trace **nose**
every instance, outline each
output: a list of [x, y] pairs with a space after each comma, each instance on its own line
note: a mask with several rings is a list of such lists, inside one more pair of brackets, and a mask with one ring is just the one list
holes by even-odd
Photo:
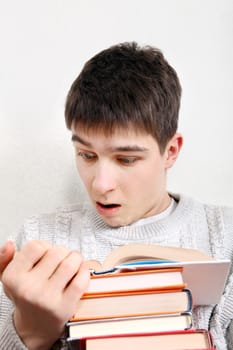
[[116, 182], [114, 169], [112, 169], [110, 165], [104, 164], [97, 164], [96, 167], [94, 174], [92, 183], [92, 187], [96, 194], [101, 195], [105, 194], [108, 192], [113, 191], [116, 187]]

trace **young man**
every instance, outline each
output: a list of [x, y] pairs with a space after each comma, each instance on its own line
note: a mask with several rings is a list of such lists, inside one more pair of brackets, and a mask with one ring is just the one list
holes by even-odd
[[[62, 209], [53, 214], [34, 217], [26, 222], [17, 240], [17, 253], [11, 241], [5, 245], [0, 256], [0, 271], [4, 292], [0, 300], [1, 314], [0, 349], [34, 350], [66, 349], [61, 339], [66, 321], [75, 311], [80, 298], [88, 285], [89, 275], [84, 260], [89, 259], [103, 260], [115, 247], [131, 243], [150, 243], [173, 246], [195, 248], [215, 257], [232, 259], [233, 247], [233, 209], [204, 205], [182, 195], [168, 193], [166, 189], [166, 172], [175, 162], [182, 145], [182, 137], [177, 131], [177, 126], [181, 92], [181, 88], [176, 72], [167, 62], [160, 51], [151, 47], [140, 48], [134, 43], [126, 43], [111, 47], [101, 52], [87, 62], [80, 74], [73, 84], [67, 98], [65, 114], [67, 127], [71, 130], [78, 170], [88, 192], [92, 205], [81, 202], [74, 206]], [[230, 274], [222, 299], [217, 306], [197, 307], [193, 313], [195, 327], [211, 329], [218, 350], [232, 349], [233, 329], [233, 276]]]

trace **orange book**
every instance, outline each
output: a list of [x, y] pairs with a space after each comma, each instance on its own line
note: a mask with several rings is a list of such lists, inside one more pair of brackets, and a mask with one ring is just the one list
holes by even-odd
[[170, 289], [162, 292], [161, 291], [141, 290], [136, 290], [126, 294], [122, 293], [105, 295], [88, 298], [84, 298], [80, 300], [75, 315], [70, 321], [77, 321], [94, 320], [108, 318], [114, 318], [136, 316], [171, 314], [180, 314], [186, 312], [190, 312], [192, 308], [192, 300], [190, 291], [186, 289], [182, 290], [174, 290]]
[[123, 293], [130, 292], [136, 290], [159, 290], [176, 289], [181, 290], [186, 286], [183, 280], [182, 273], [182, 267], [170, 267], [166, 268], [152, 267], [151, 269], [147, 269], [143, 270], [139, 269], [133, 270], [118, 271], [100, 274], [91, 275], [90, 283], [86, 292], [83, 296], [83, 298], [89, 298], [93, 295], [102, 295], [113, 294], [122, 292]]

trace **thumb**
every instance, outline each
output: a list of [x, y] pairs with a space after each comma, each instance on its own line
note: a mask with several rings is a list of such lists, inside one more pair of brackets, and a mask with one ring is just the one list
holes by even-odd
[[15, 248], [14, 243], [13, 241], [9, 240], [0, 248], [0, 281], [3, 272], [6, 267], [13, 258], [15, 252]]

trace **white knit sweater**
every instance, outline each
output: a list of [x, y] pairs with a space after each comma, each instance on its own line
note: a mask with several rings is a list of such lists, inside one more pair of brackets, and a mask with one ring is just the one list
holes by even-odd
[[[233, 209], [224, 207], [205, 205], [184, 196], [175, 196], [179, 202], [173, 213], [168, 217], [156, 222], [145, 222], [118, 228], [112, 228], [105, 224], [92, 207], [87, 203], [82, 203], [61, 209], [52, 214], [45, 214], [33, 217], [26, 221], [16, 241], [19, 247], [26, 241], [36, 239], [48, 240], [55, 244], [62, 244], [71, 249], [80, 249], [85, 259], [97, 259], [101, 261], [109, 254], [111, 250], [119, 246], [131, 243], [149, 243], [198, 249], [218, 259], [233, 259]], [[200, 328], [210, 329], [218, 350], [233, 350], [233, 276], [232, 268], [225, 290], [220, 302], [217, 306], [196, 307], [193, 311], [194, 325]], [[13, 306], [0, 289], [0, 350], [26, 350], [15, 330], [12, 320], [12, 314]], [[65, 349], [66, 347], [59, 342], [52, 349]]]

